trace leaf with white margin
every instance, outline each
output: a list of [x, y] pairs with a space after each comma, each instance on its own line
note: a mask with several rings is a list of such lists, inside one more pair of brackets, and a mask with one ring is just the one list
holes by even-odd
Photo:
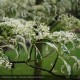
[[61, 47], [62, 49], [65, 53], [69, 53], [70, 55], [70, 52], [68, 48], [63, 44]]
[[58, 49], [56, 45], [52, 43], [48, 42], [45, 42], [46, 44], [53, 48], [57, 51], [58, 51]]
[[65, 63], [63, 64], [67, 67], [66, 68], [69, 76], [71, 73], [71, 67], [63, 58], [59, 56], [59, 58]]
[[24, 49], [26, 54], [28, 53], [27, 47], [26, 47], [25, 43], [22, 42], [18, 42], [23, 48]]
[[42, 60], [42, 56], [41, 53], [37, 47], [35, 45], [36, 51], [36, 55], [37, 63], [41, 58]]
[[17, 50], [14, 46], [15, 45], [8, 44], [10, 45], [5, 45], [5, 47], [7, 47], [15, 51], [17, 55], [17, 59], [19, 56], [19, 54]]
[[21, 39], [24, 44], [25, 42], [25, 38], [19, 35], [17, 35], [16, 38]]
[[75, 56], [70, 56], [71, 58], [75, 60], [77, 65], [75, 66], [77, 66], [77, 70], [79, 70], [80, 68], [80, 60]]

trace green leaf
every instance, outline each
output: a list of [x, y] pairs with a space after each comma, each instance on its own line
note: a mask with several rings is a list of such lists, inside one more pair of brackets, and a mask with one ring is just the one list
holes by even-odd
[[28, 60], [32, 59], [31, 58], [32, 53], [33, 49], [33, 44], [28, 50]]
[[20, 35], [15, 36], [19, 39], [21, 39], [22, 42], [25, 43], [25, 38]]
[[[76, 66], [78, 71], [80, 68], [80, 60], [75, 56], [69, 56], [76, 61]], [[73, 65], [73, 67], [74, 67], [74, 66]]]
[[15, 45], [10, 44], [9, 45], [5, 45], [5, 47], [7, 47], [15, 51], [17, 55], [17, 59], [19, 56], [18, 50], [13, 46]]
[[23, 48], [24, 49], [26, 54], [28, 53], [27, 47], [26, 47], [25, 43], [22, 42], [18, 42]]
[[63, 44], [61, 47], [61, 48], [65, 53], [69, 53], [70, 55], [70, 52], [68, 48]]
[[59, 56], [59, 58], [65, 63], [63, 64], [67, 67], [66, 68], [69, 76], [71, 73], [71, 67], [63, 58]]
[[38, 63], [41, 58], [42, 60], [42, 56], [38, 48], [35, 46], [36, 50], [36, 57]]
[[80, 48], [80, 45], [78, 45], [77, 48]]
[[58, 51], [58, 49], [56, 45], [52, 43], [48, 42], [45, 42], [45, 43], [57, 51]]
[[46, 54], [49, 54], [49, 49], [47, 45], [45, 49]]

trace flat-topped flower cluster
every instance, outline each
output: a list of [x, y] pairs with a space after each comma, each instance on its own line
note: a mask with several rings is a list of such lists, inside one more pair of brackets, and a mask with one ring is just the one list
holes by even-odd
[[32, 39], [30, 40], [35, 39], [36, 40], [45, 38], [46, 37], [50, 36], [49, 27], [48, 27], [43, 23], [38, 23], [34, 21], [27, 21], [20, 19], [16, 19], [8, 18], [4, 17], [3, 20], [4, 21], [0, 23], [0, 26], [12, 27], [13, 34], [24, 36], [27, 38]]
[[58, 42], [62, 42], [66, 43], [71, 42], [77, 39], [77, 35], [75, 33], [67, 31], [55, 31], [54, 33], [53, 31], [52, 37], [54, 41]]
[[62, 14], [60, 15], [58, 20], [63, 24], [64, 24], [63, 28], [66, 29], [74, 29], [80, 27], [80, 20], [73, 16], [69, 14]]

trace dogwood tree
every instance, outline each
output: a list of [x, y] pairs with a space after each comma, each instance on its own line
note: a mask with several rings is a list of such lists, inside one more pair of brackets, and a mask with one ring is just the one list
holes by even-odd
[[[62, 12], [58, 13], [57, 14], [58, 8], [55, 3], [56, 2], [52, 3], [55, 5], [53, 5], [49, 2], [45, 0], [44, 1], [43, 5], [42, 3], [43, 8], [41, 9], [42, 11], [40, 12], [38, 10], [32, 9], [31, 8], [32, 6], [29, 1], [29, 6], [27, 2], [25, 3], [26, 0], [21, 1], [21, 0], [16, 1], [12, 0], [10, 1], [6, 0], [0, 1], [6, 4], [2, 5], [0, 5], [1, 7], [0, 12], [1, 10], [0, 29], [0, 67], [9, 68], [7, 69], [12, 69], [13, 64], [16, 63], [20, 63], [20, 61], [14, 61], [10, 60], [6, 54], [5, 53], [7, 49], [9, 49], [14, 50], [16, 54], [16, 58], [19, 58], [19, 49], [21, 49], [23, 48], [26, 54], [25, 53], [26, 59], [26, 61], [22, 61], [21, 63], [24, 63], [29, 66], [33, 68], [45, 71], [53, 75], [65, 78], [71, 78], [72, 72], [72, 70], [79, 70], [80, 68], [80, 60], [75, 56], [69, 54], [71, 54], [71, 50], [77, 48], [75, 47], [80, 48], [80, 41], [79, 34], [75, 32], [75, 30], [80, 28], [80, 20], [73, 16], [73, 15], [66, 13]], [[56, 53], [56, 58], [54, 62], [55, 63], [51, 63], [51, 69], [49, 70], [44, 69], [38, 66], [34, 66], [30, 64], [31, 61], [37, 61], [35, 62], [39, 63], [39, 61], [47, 57], [54, 52], [53, 51], [54, 49]], [[56, 64], [58, 59], [60, 59], [63, 61], [63, 65], [61, 65], [61, 72], [65, 74], [64, 76], [60, 75], [57, 75], [56, 72], [54, 72]], [[43, 55], [40, 50], [37, 46], [37, 44], [42, 45], [43, 43], [46, 47], [45, 48], [45, 52]], [[75, 61], [72, 66], [65, 60], [67, 59], [71, 59], [71, 57]], [[33, 49], [35, 49], [35, 53], [36, 57], [34, 60], [32, 59], [32, 55]], [[72, 46], [72, 48], [70, 48], [66, 45], [70, 43]], [[50, 25], [51, 24], [47, 23], [52, 21], [55, 22], [54, 24]], [[64, 68], [66, 68], [67, 72], [67, 74], [65, 73]], [[26, 9], [26, 3], [27, 3], [28, 9]], [[52, 51], [51, 50], [50, 52], [49, 47], [51, 47]], [[57, 19], [56, 20], [56, 15], [58, 15]], [[55, 13], [50, 13], [53, 11]], [[38, 12], [41, 13], [39, 15]], [[47, 4], [48, 6], [48, 7], [46, 6]], [[43, 11], [44, 9], [46, 11]], [[7, 3], [4, 2], [6, 1]], [[52, 10], [54, 9], [55, 11]], [[61, 11], [60, 8], [59, 10]], [[31, 9], [31, 13], [30, 12]], [[47, 10], [47, 14], [46, 12]], [[9, 4], [11, 5], [8, 5]], [[22, 10], [24, 11], [21, 11]], [[57, 26], [58, 25], [60, 26]], [[69, 55], [66, 55], [67, 54]], [[66, 76], [67, 75], [69, 76]]]

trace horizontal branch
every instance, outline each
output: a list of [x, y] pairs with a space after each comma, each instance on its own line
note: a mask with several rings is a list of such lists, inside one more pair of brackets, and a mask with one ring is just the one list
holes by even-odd
[[[30, 64], [28, 63], [30, 62], [24, 61], [12, 61], [10, 62], [14, 64], [17, 63], [24, 63], [33, 68], [37, 69], [48, 72], [49, 73], [53, 75], [54, 76], [66, 79], [68, 78], [66, 76], [58, 75], [54, 73], [49, 70], [47, 70], [43, 68], [37, 67]], [[70, 78], [67, 79], [75, 80], [77, 79], [74, 79], [70, 77]]]
[[50, 71], [42, 68], [31, 65], [27, 63], [26, 62], [27, 65], [33, 68], [39, 69], [40, 70], [45, 71], [55, 76], [63, 78], [67, 78], [65, 77], [67, 76], [57, 75]]
[[26, 63], [26, 61], [9, 61], [14, 64], [15, 63]]

